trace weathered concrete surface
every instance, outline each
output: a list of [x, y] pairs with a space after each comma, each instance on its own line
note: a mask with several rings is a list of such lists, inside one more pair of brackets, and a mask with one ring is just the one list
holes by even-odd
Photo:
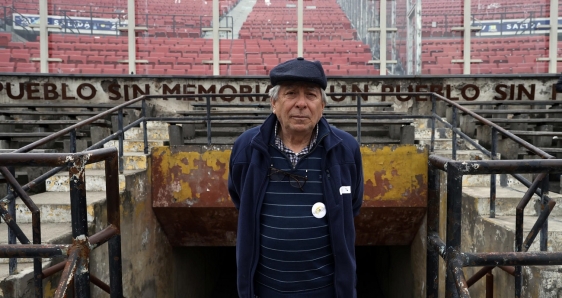
[[[168, 140], [169, 138], [168, 134], [168, 130], [165, 128], [152, 128], [147, 130], [147, 139], [154, 140]], [[133, 127], [126, 131], [125, 131], [124, 135], [125, 139], [131, 140], [142, 140], [144, 137], [143, 131], [142, 127]]]
[[[144, 152], [144, 141], [140, 140], [127, 140], [127, 139], [123, 141], [123, 151], [126, 152]], [[164, 140], [150, 140], [149, 138], [148, 143], [149, 148], [164, 146]], [[118, 140], [108, 141], [105, 145], [104, 143], [104, 148], [107, 148], [114, 147], [119, 149], [119, 142]]]
[[[0, 94], [0, 103], [13, 103], [17, 101], [31, 101], [30, 96], [46, 98], [45, 90], [55, 91], [55, 99], [48, 101], [55, 103], [63, 102], [122, 103], [144, 94], [200, 94], [215, 93], [224, 94], [222, 98], [215, 99], [217, 103], [267, 102], [267, 98], [233, 98], [231, 94], [267, 92], [270, 86], [269, 78], [265, 76], [254, 78], [235, 78], [219, 76], [177, 78], [138, 76], [125, 76], [116, 78], [96, 77], [77, 77], [53, 74], [42, 74], [24, 75], [2, 74], [0, 78], [1, 89]], [[505, 75], [499, 78], [495, 76], [460, 77], [446, 78], [442, 77], [386, 76], [371, 77], [328, 78], [327, 92], [354, 92], [358, 91], [371, 92], [426, 92], [432, 90], [452, 99], [461, 101], [518, 100], [562, 100], [562, 94], [556, 95], [553, 87], [558, 79], [558, 74], [534, 74], [532, 75]], [[425, 103], [429, 103], [428, 98], [408, 96], [387, 96], [385, 97], [370, 97], [366, 102], [385, 101], [394, 102], [396, 110], [429, 113]], [[184, 99], [153, 100], [149, 102], [155, 105], [156, 113], [190, 109], [190, 102], [204, 102], [204, 96], [190, 100]], [[329, 104], [343, 103], [348, 104], [357, 102], [352, 97], [342, 98], [335, 96], [328, 96]], [[522, 88], [530, 92], [532, 98], [517, 93]], [[15, 99], [13, 95], [21, 94], [22, 99]], [[65, 89], [67, 99], [63, 99], [63, 89]], [[11, 90], [12, 96], [8, 96], [7, 90]], [[77, 91], [83, 89], [88, 90], [83, 93]], [[509, 91], [512, 84], [514, 88], [513, 92]], [[25, 85], [33, 82], [33, 86]], [[32, 96], [28, 90], [33, 91]]]
[[[85, 174], [86, 178], [86, 189], [89, 191], [105, 191], [105, 183], [106, 183], [104, 170], [93, 170], [86, 170]], [[47, 191], [52, 192], [66, 192], [70, 191], [69, 180], [69, 174], [65, 172], [60, 172], [46, 180], [46, 187]], [[120, 191], [125, 190], [125, 175], [132, 174], [140, 171], [138, 170], [130, 170], [124, 172], [124, 175], [119, 175], [119, 187]]]
[[[121, 231], [122, 253], [124, 297], [141, 297], [145, 298], [160, 297], [179, 297], [174, 295], [174, 285], [176, 281], [174, 275], [176, 263], [175, 264], [172, 248], [155, 217], [151, 207], [151, 195], [149, 174], [145, 171], [126, 176], [126, 189], [121, 194]], [[91, 252], [90, 271], [103, 281], [109, 282], [107, 243]], [[105, 206], [96, 209], [95, 231], [98, 231], [106, 227], [106, 217]], [[92, 287], [92, 297], [110, 297], [96, 287]]]
[[[147, 155], [141, 152], [124, 152], [123, 156], [123, 160], [124, 170], [146, 170], [148, 162], [147, 159]], [[96, 169], [101, 170], [105, 169], [105, 163], [103, 160], [102, 162], [94, 163], [86, 165], [86, 169]]]
[[[465, 190], [463, 197], [462, 222], [462, 251], [471, 252], [509, 252], [515, 250], [515, 206], [523, 195], [522, 188], [510, 188], [498, 189], [497, 205], [498, 209], [503, 215], [495, 218], [488, 218], [486, 208], [490, 202], [485, 188]], [[523, 272], [524, 283], [522, 297], [559, 297], [559, 285], [562, 280], [562, 266], [553, 266], [529, 267], [525, 266]], [[514, 297], [514, 277], [495, 267], [493, 271], [494, 277], [494, 298]], [[549, 251], [562, 251], [562, 221], [551, 215], [549, 222], [548, 243]], [[525, 210], [524, 223], [524, 237], [526, 237], [537, 218], [535, 209], [531, 201]], [[470, 287], [471, 297], [485, 297], [485, 278]], [[464, 269], [466, 279], [470, 278], [481, 267], [469, 268]], [[539, 251], [539, 237], [537, 237], [528, 251]], [[558, 202], [560, 195], [552, 194]]]
[[[41, 223], [66, 223], [69, 227], [71, 222], [70, 209], [70, 194], [65, 192], [46, 192], [37, 195], [33, 195], [32, 199], [40, 211]], [[94, 212], [94, 206], [97, 204], [103, 204], [105, 200], [105, 192], [87, 192], [87, 200], [88, 204], [87, 209], [87, 218], [88, 222], [92, 222], [95, 215]], [[32, 223], [32, 218], [31, 213], [25, 204], [19, 199], [16, 200], [17, 223]]]
[[[231, 147], [175, 146], [171, 148], [166, 147], [154, 148], [149, 168], [152, 175], [152, 186], [153, 208], [172, 245], [177, 246], [206, 245], [234, 245], [236, 238], [237, 212], [230, 200], [227, 188], [228, 168]], [[409, 245], [418, 231], [427, 203], [427, 150], [424, 146], [404, 145], [362, 147], [365, 183], [364, 201], [360, 214], [355, 220], [358, 245]]]

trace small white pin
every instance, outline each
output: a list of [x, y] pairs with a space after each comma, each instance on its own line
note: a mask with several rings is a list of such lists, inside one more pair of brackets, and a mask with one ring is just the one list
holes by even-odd
[[326, 208], [324, 204], [320, 202], [316, 202], [312, 207], [312, 213], [314, 217], [319, 218], [323, 218], [326, 214]]

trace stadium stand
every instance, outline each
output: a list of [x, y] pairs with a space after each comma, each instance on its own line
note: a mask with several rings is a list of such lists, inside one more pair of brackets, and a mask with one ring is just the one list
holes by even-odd
[[[148, 75], [212, 75], [212, 69], [207, 61], [212, 60], [212, 41], [204, 37], [203, 27], [211, 25], [211, 2], [190, 0], [178, 3], [171, 0], [137, 2], [137, 25], [147, 27], [147, 31], [137, 33], [137, 59], [148, 61], [137, 66], [137, 73]], [[295, 56], [297, 51], [296, 34], [286, 29], [296, 27], [296, 5], [291, 2], [257, 1], [239, 31], [239, 39], [222, 39], [220, 60], [231, 60], [230, 64], [221, 65], [221, 75], [267, 75], [269, 70], [279, 62]], [[379, 75], [378, 66], [367, 64], [375, 52], [357, 32], [338, 3], [332, 0], [316, 0], [307, 4], [304, 14], [304, 28], [314, 28], [314, 32], [305, 32], [304, 52], [306, 57], [321, 61], [328, 75]], [[118, 75], [127, 73], [128, 65], [122, 62], [128, 58], [126, 32], [115, 31], [115, 35], [94, 35], [78, 30], [71, 30], [63, 34], [50, 33], [50, 58], [60, 58], [61, 62], [49, 63], [49, 72], [53, 73]], [[549, 63], [536, 60], [548, 56], [548, 37], [523, 29], [515, 35], [493, 36], [472, 36], [471, 58], [483, 61], [471, 64], [472, 74], [545, 73]], [[447, 2], [430, 1], [424, 4], [422, 23], [422, 75], [462, 75], [463, 64], [458, 62], [463, 58], [462, 33], [449, 30], [456, 26], [462, 26], [461, 2]], [[39, 57], [39, 39], [21, 42], [9, 33], [0, 33], [0, 72], [34, 73], [39, 71], [39, 64], [30, 59]], [[65, 0], [49, 1], [49, 14], [71, 18], [86, 17], [118, 19], [118, 26], [126, 26], [126, 1], [95, 0], [80, 4]], [[485, 1], [472, 4], [474, 25], [487, 20], [530, 19], [544, 17], [549, 8], [547, 2], [543, 5], [530, 4], [522, 1]], [[37, 1], [23, 1], [1, 0], [0, 4], [18, 13], [38, 14]], [[399, 64], [405, 65], [406, 53], [405, 36], [398, 36], [397, 47]], [[232, 0], [221, 0], [220, 12], [223, 17], [240, 2]], [[402, 18], [398, 18], [398, 26], [404, 26]], [[397, 14], [405, 8], [398, 5]], [[558, 48], [562, 53], [562, 40]]]

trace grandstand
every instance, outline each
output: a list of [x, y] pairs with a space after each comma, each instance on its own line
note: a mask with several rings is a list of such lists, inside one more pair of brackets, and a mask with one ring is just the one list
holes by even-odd
[[[356, 222], [358, 297], [421, 297], [454, 296], [458, 290], [461, 297], [555, 297], [562, 285], [560, 208], [562, 161], [562, 94], [554, 85], [562, 68], [562, 7], [557, 0], [474, 0], [464, 13], [464, 1], [218, 0], [215, 12], [212, 0], [159, 0], [151, 1], [99, 0], [81, 1], [47, 0], [48, 27], [39, 22], [41, 0], [0, 0], [0, 195], [0, 256], [15, 252], [5, 246], [27, 242], [4, 224], [12, 217], [31, 242], [65, 249], [82, 247], [80, 233], [89, 236], [89, 271], [77, 270], [77, 278], [62, 271], [71, 257], [58, 252], [35, 260], [25, 251], [25, 258], [0, 258], [0, 297], [32, 297], [35, 289], [50, 298], [67, 277], [83, 287], [75, 296], [110, 297], [135, 297], [236, 297], [235, 270], [236, 219], [238, 215], [227, 195], [226, 178], [231, 145], [241, 133], [261, 123], [270, 113], [268, 72], [279, 63], [300, 56], [321, 62], [328, 78], [328, 104], [323, 113], [330, 124], [351, 133], [362, 146], [365, 174], [364, 204]], [[73, 168], [53, 172], [54, 156]], [[79, 234], [75, 205], [76, 200], [83, 201]], [[75, 189], [78, 173], [84, 173], [82, 193]], [[214, 13], [219, 16], [218, 35], [212, 31]], [[494, 265], [482, 259], [501, 255]], [[32, 159], [11, 153], [30, 151]], [[459, 254], [475, 263], [462, 264]], [[8, 166], [21, 161], [11, 175]], [[20, 194], [15, 180], [30, 197]], [[464, 26], [472, 27], [470, 36], [465, 36]], [[301, 3], [303, 7], [301, 23], [297, 14]], [[129, 23], [130, 11], [135, 17], [134, 27]], [[467, 69], [464, 60], [468, 52], [471, 60]], [[39, 161], [51, 157], [49, 167]], [[524, 267], [512, 260], [527, 260]], [[137, 61], [129, 65], [131, 51]]]

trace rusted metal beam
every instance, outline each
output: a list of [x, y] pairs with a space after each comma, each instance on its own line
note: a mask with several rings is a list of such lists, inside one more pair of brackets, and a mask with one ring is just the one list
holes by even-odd
[[0, 258], [8, 258], [12, 257], [23, 258], [33, 258], [37, 257], [46, 258], [50, 258], [56, 256], [65, 255], [71, 245], [53, 244], [40, 244], [42, 245], [34, 244], [22, 244], [20, 245], [0, 245]]
[[[429, 166], [428, 187], [427, 227], [428, 235], [438, 235], [439, 227], [439, 213], [440, 191], [440, 171], [433, 166]], [[426, 294], [427, 298], [438, 298], [439, 280], [439, 253], [433, 249], [428, 244], [427, 248], [426, 267], [426, 279], [427, 283]]]
[[110, 294], [110, 286], [105, 283], [98, 278], [94, 275], [90, 273], [90, 282], [98, 287], [107, 293]]
[[463, 262], [463, 266], [484, 266], [495, 265], [510, 266], [514, 265], [523, 266], [548, 265], [562, 265], [562, 252], [544, 252], [509, 252], [473, 253], [463, 253], [461, 258]]
[[[447, 170], [447, 214], [446, 237], [446, 246], [449, 254], [452, 251], [456, 252], [460, 251], [461, 243], [461, 231], [462, 209], [462, 172], [458, 167], [458, 163], [449, 163]], [[450, 297], [455, 290], [460, 292], [459, 285], [460, 280], [457, 272], [458, 268], [453, 267], [452, 256], [447, 255], [448, 269], [446, 273], [446, 296]], [[462, 267], [460, 269], [462, 273]]]
[[441, 240], [438, 234], [434, 232], [428, 235], [428, 247], [430, 247], [435, 251], [444, 259], [446, 259], [447, 252], [445, 243]]
[[448, 165], [456, 164], [463, 175], [493, 174], [508, 173], [513, 173], [517, 172], [522, 173], [538, 173], [548, 171], [559, 171], [562, 167], [562, 159], [527, 159], [523, 160], [497, 160], [475, 161], [459, 161], [449, 162]]
[[513, 276], [514, 276], [515, 272], [515, 268], [512, 266], [496, 266], [501, 269], [507, 273]]
[[74, 240], [74, 246], [78, 248], [79, 254], [77, 266], [75, 273], [74, 282], [74, 292], [76, 297], [84, 298], [88, 298], [91, 296], [90, 283], [89, 261], [90, 255], [90, 250], [88, 244], [87, 238], [80, 238]]
[[13, 231], [20, 243], [25, 244], [30, 244], [30, 242], [26, 235], [12, 218], [12, 217], [4, 207], [5, 204], [0, 204], [0, 215], [11, 231]]
[[[446, 297], [451, 297], [470, 298], [467, 282], [466, 282], [463, 270], [461, 255], [458, 250], [450, 246], [447, 252], [447, 258], [446, 262], [447, 264], [448, 272], [447, 276], [451, 276], [454, 282], [454, 289], [450, 290], [446, 288]], [[456, 296], [454, 290], [456, 290]]]
[[72, 235], [74, 239], [80, 236], [84, 237], [88, 236], [87, 212], [86, 191], [85, 168], [88, 158], [87, 156], [82, 156], [85, 158], [73, 158], [72, 165], [69, 169], [69, 183], [70, 189], [71, 211]]
[[[62, 170], [66, 169], [66, 165], [58, 167], [52, 169], [33, 180], [22, 186], [22, 190], [26, 191], [30, 190], [46, 181], [49, 178]], [[16, 193], [10, 193], [0, 200], [2, 202], [9, 202], [18, 197]]]
[[437, 155], [431, 154], [429, 157], [429, 161], [431, 165], [435, 166], [435, 167], [444, 171], [447, 171], [447, 166], [449, 162], [454, 162], [454, 160], [444, 157]]
[[48, 277], [64, 269], [66, 262], [64, 261], [45, 269], [45, 270], [42, 271], [42, 277], [43, 279]]
[[487, 273], [486, 276], [486, 298], [493, 298], [494, 296], [494, 277], [491, 273]]
[[548, 218], [556, 203], [553, 199], [547, 203], [547, 208], [541, 211], [538, 218], [525, 240], [523, 246], [523, 250], [527, 252], [529, 248], [541, 229], [542, 229], [543, 225], [547, 222]]
[[81, 159], [85, 160], [89, 163], [93, 163], [105, 160], [109, 156], [111, 155], [113, 151], [117, 151], [117, 148], [103, 148], [89, 151], [85, 151], [77, 153], [6, 153], [0, 154], [0, 164], [3, 166], [15, 166], [19, 165], [36, 166], [56, 166], [67, 165], [74, 160]]
[[[109, 265], [110, 273], [110, 294], [111, 298], [121, 298], [123, 295], [122, 272], [121, 238], [119, 233], [120, 229], [120, 209], [119, 204], [120, 200], [119, 191], [119, 170], [118, 157], [116, 152], [113, 152], [111, 156], [105, 162], [107, 209], [107, 216], [108, 224], [119, 232], [108, 240]], [[96, 236], [93, 241], [97, 241]], [[104, 233], [99, 236], [106, 234]]]
[[110, 279], [110, 289], [111, 287], [110, 296], [112, 298], [123, 298], [122, 269], [121, 243], [121, 235], [117, 235], [110, 239], [108, 243], [109, 257]]
[[66, 298], [66, 296], [68, 289], [71, 285], [74, 280], [74, 276], [77, 269], [80, 256], [80, 248], [74, 248], [70, 253], [68, 259], [65, 263], [65, 266], [60, 278], [60, 282], [54, 294], [54, 298]]
[[94, 246], [92, 247], [94, 248], [99, 246], [103, 244], [113, 237], [114, 236], [119, 234], [119, 230], [114, 226], [110, 225], [101, 231], [89, 237], [89, 243]]
[[487, 266], [482, 268], [471, 277], [467, 282], [467, 286], [470, 287], [478, 281], [483, 277], [485, 276], [495, 268], [495, 266]]

